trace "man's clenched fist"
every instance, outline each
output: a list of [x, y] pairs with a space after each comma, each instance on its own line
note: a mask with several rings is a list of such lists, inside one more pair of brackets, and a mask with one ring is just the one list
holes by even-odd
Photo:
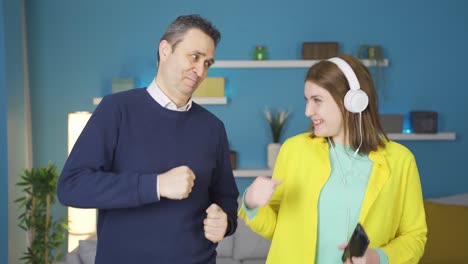
[[226, 233], [228, 225], [227, 216], [225, 212], [216, 204], [211, 204], [206, 211], [208, 216], [204, 220], [204, 229], [206, 238], [214, 243], [221, 241], [224, 237]]
[[164, 197], [170, 199], [179, 200], [187, 198], [191, 191], [194, 184], [195, 176], [193, 172], [189, 167], [185, 166], [179, 166], [164, 173], [159, 175], [159, 191], [160, 197]]

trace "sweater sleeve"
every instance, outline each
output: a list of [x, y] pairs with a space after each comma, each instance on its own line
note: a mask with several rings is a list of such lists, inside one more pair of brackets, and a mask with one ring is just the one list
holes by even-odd
[[418, 263], [423, 254], [426, 241], [427, 228], [425, 216], [425, 212], [422, 197], [422, 193], [418, 170], [413, 155], [409, 160], [405, 175], [406, 181], [403, 187], [405, 198], [405, 202], [396, 237], [385, 246], [381, 248], [387, 254], [389, 263]]
[[78, 139], [66, 162], [58, 182], [57, 192], [58, 198], [63, 205], [81, 208], [94, 208], [103, 209], [136, 207], [157, 201], [156, 186], [156, 173], [147, 174], [133, 173], [116, 173], [112, 171], [113, 158], [119, 135], [121, 115], [114, 99], [106, 96], [97, 107]]
[[225, 236], [230, 236], [237, 230], [237, 212], [238, 204], [237, 199], [239, 195], [233, 174], [232, 167], [230, 162], [228, 142], [226, 132], [223, 124], [220, 122], [218, 146], [217, 149], [217, 157], [215, 173], [210, 188], [210, 201], [220, 206], [227, 215], [228, 221], [228, 229]]

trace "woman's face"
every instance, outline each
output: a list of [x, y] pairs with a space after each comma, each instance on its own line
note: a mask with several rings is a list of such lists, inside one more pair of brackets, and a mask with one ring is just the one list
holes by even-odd
[[306, 81], [304, 91], [305, 101], [306, 99], [305, 115], [312, 120], [314, 128], [314, 134], [321, 137], [329, 137], [333, 138], [334, 142], [344, 144], [348, 143], [344, 139], [344, 130], [342, 114], [338, 105], [335, 101], [330, 93], [325, 89], [310, 81]]

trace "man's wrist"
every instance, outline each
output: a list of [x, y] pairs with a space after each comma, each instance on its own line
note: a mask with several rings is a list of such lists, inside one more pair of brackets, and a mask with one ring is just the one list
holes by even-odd
[[160, 189], [159, 176], [161, 175], [157, 174], [156, 177], [156, 189], [158, 202], [160, 199]]
[[226, 231], [224, 235], [225, 238], [230, 232], [231, 230], [231, 224], [229, 218], [227, 218], [227, 226]]

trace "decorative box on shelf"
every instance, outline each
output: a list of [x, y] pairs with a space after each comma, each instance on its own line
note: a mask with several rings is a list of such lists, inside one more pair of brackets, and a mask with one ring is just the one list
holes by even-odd
[[227, 104], [227, 99], [225, 96], [225, 77], [207, 77], [198, 87], [195, 91], [193, 95], [193, 99], [196, 103], [201, 104]]

